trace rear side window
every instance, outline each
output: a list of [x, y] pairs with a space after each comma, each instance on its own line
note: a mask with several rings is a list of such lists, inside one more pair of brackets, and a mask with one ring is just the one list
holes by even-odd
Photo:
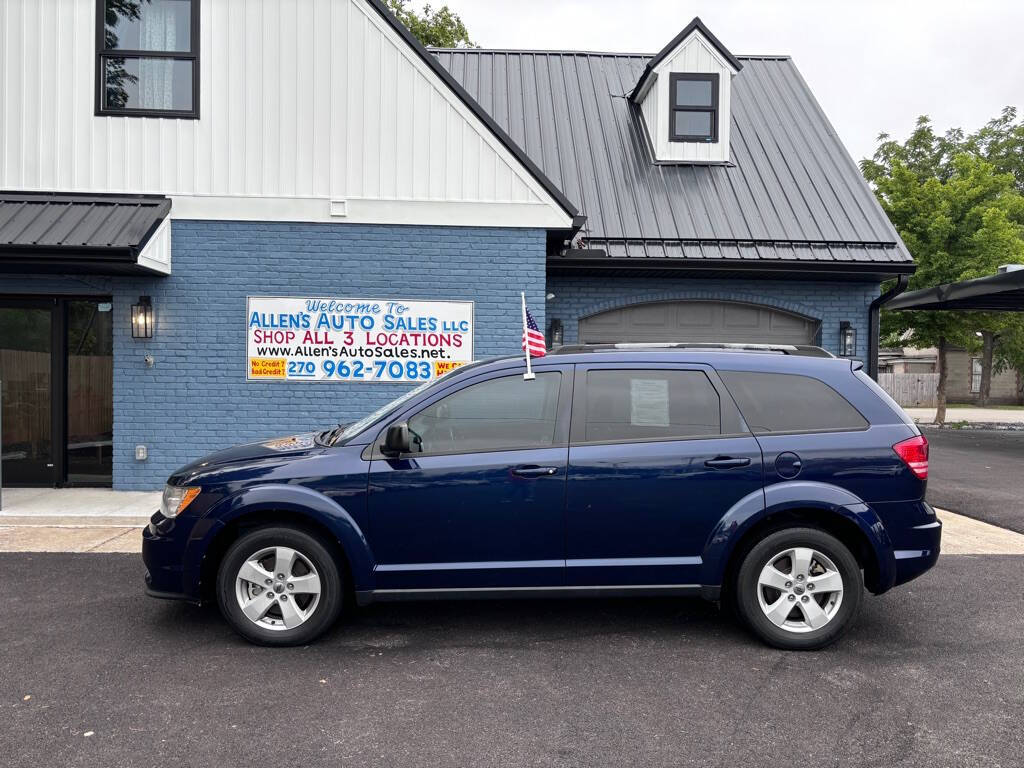
[[677, 439], [721, 434], [720, 400], [718, 394], [705, 374], [700, 371], [662, 370], [592, 370], [587, 373], [584, 434], [583, 441], [590, 442]]
[[748, 426], [754, 433], [799, 432], [830, 430], [860, 430], [868, 427], [868, 423], [858, 410], [837, 392], [820, 380], [802, 375], [725, 371], [719, 371], [720, 375], [735, 400]]

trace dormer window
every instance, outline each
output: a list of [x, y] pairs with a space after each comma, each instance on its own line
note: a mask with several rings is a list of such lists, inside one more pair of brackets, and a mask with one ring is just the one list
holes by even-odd
[[670, 73], [670, 142], [716, 142], [718, 138], [719, 75], [715, 73]]
[[730, 158], [730, 109], [733, 78], [741, 71], [742, 65], [700, 21], [697, 17], [648, 62], [629, 96], [639, 108], [639, 117], [645, 128], [653, 161], [659, 163], [728, 163]]

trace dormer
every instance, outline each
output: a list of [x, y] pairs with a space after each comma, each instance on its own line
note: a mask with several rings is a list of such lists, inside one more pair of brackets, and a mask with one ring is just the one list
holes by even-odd
[[731, 79], [743, 66], [703, 24], [699, 18], [695, 18], [672, 41], [647, 64], [630, 97], [639, 107], [655, 160], [664, 163], [724, 163], [729, 161]]

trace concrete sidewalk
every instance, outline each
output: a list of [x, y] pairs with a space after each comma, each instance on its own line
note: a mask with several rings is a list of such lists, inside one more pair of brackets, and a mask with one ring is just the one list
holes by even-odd
[[[12, 524], [0, 518], [0, 552], [113, 552], [136, 553], [141, 551], [141, 525], [127, 525], [91, 524], [78, 518], [66, 518], [60, 522], [47, 524], [29, 523]], [[942, 544], [942, 554], [975, 555], [1024, 555], [1024, 535], [944, 510], [939, 510], [938, 514], [944, 525]]]
[[[996, 424], [1024, 424], [1024, 409], [1010, 409], [963, 407], [946, 408], [946, 423], [965, 422], [983, 424], [991, 423]], [[926, 424], [934, 423], [936, 408], [904, 408], [905, 412], [916, 422]]]
[[160, 505], [161, 492], [116, 491], [103, 488], [64, 488], [60, 489], [20, 488], [3, 488], [2, 493], [2, 507], [0, 511], [0, 525], [21, 525], [28, 524], [61, 526], [70, 524], [119, 526], [126, 525], [137, 527], [145, 525]]

